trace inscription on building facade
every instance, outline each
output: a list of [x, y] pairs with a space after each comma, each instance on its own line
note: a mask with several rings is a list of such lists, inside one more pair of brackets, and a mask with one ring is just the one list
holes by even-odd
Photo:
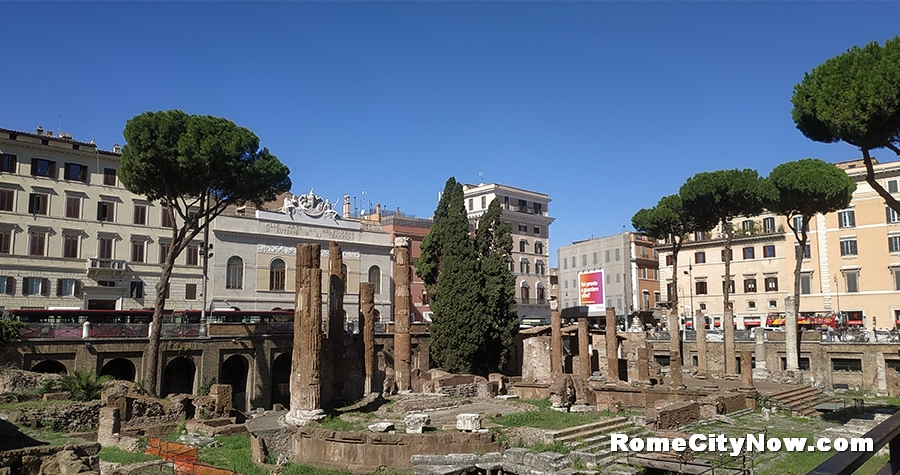
[[306, 226], [298, 224], [276, 223], [265, 223], [265, 233], [272, 234], [290, 236], [306, 237], [339, 241], [352, 241], [354, 237], [354, 233], [352, 231], [330, 228], [311, 226]]

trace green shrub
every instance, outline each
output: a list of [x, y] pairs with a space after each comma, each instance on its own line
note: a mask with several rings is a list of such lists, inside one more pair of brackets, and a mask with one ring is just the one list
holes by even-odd
[[51, 378], [49, 379], [45, 379], [41, 384], [38, 389], [38, 393], [42, 395], [56, 391], [58, 384], [58, 380]]
[[216, 378], [214, 377], [209, 379], [198, 388], [197, 394], [200, 396], [208, 396], [212, 385], [216, 384]]
[[64, 390], [69, 391], [73, 400], [80, 401], [89, 401], [99, 398], [105, 383], [112, 380], [112, 376], [106, 375], [98, 377], [93, 368], [86, 371], [75, 371], [71, 374], [64, 376], [60, 382], [60, 387]]

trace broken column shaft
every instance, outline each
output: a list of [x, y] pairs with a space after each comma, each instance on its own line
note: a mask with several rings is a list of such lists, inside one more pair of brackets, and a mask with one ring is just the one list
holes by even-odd
[[394, 324], [394, 358], [395, 380], [399, 391], [410, 390], [411, 386], [410, 372], [411, 368], [410, 309], [411, 304], [410, 283], [410, 255], [411, 239], [407, 237], [397, 237], [394, 241], [395, 275], [395, 300], [394, 305], [395, 309]]

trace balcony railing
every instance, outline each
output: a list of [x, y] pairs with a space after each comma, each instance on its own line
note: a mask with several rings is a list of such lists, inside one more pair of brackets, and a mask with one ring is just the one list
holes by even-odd
[[900, 469], [900, 411], [891, 416], [862, 436], [863, 439], [871, 439], [873, 447], [861, 451], [849, 450], [837, 453], [809, 472], [808, 475], [849, 475], [853, 473], [880, 450], [884, 446], [889, 445], [890, 460], [876, 473], [881, 474], [896, 474]]
[[87, 261], [87, 276], [123, 276], [126, 269], [126, 261], [122, 260], [97, 258], [89, 258]]

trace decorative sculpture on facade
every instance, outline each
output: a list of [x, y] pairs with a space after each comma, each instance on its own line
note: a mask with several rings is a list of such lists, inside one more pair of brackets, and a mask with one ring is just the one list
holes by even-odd
[[333, 209], [333, 204], [328, 200], [314, 194], [312, 188], [309, 193], [300, 195], [288, 194], [284, 199], [284, 203], [281, 212], [292, 216], [295, 211], [300, 212], [310, 217], [315, 218], [323, 217], [331, 219], [335, 222], [343, 217]]

